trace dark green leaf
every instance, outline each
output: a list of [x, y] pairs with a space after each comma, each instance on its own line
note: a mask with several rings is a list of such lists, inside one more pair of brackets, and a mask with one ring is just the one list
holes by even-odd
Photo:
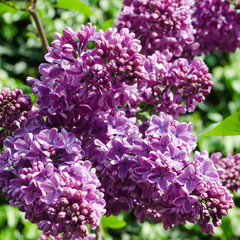
[[86, 15], [94, 15], [90, 7], [83, 3], [78, 0], [58, 0], [57, 4], [53, 7], [63, 8], [66, 9], [75, 10], [80, 12]]
[[228, 117], [221, 122], [216, 124], [212, 125], [208, 128], [212, 129], [206, 132], [206, 130], [205, 129], [203, 136], [229, 136], [240, 135], [240, 112], [238, 112]]

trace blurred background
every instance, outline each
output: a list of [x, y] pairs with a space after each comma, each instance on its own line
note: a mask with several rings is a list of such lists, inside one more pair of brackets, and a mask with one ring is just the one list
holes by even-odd
[[[37, 97], [31, 94], [31, 88], [26, 82], [26, 76], [39, 77], [38, 67], [40, 63], [44, 62], [44, 54], [34, 21], [28, 11], [22, 11], [26, 6], [26, 1], [5, 1], [15, 6], [15, 8], [8, 6], [0, 1], [0, 90], [4, 87], [8, 87], [12, 89], [18, 88], [22, 89], [25, 94], [30, 94], [34, 102]], [[200, 135], [202, 131], [210, 125], [221, 121], [228, 116], [240, 110], [240, 52], [239, 50], [234, 53], [224, 53], [216, 52], [206, 57], [202, 56], [205, 62], [208, 66], [213, 76], [214, 87], [211, 93], [203, 104], [199, 104], [195, 112], [180, 117], [179, 121], [193, 122], [195, 134]], [[236, 207], [229, 211], [229, 215], [223, 218], [223, 223], [221, 227], [217, 228], [215, 235], [207, 234], [201, 234], [199, 226], [190, 223], [183, 226], [178, 226], [169, 230], [164, 230], [161, 223], [154, 224], [149, 221], [141, 224], [137, 221], [132, 213], [123, 213], [116, 217], [103, 218], [102, 222], [105, 233], [104, 240], [164, 240], [168, 239], [177, 240], [196, 240], [200, 239], [227, 240], [231, 240], [240, 239], [240, 230], [239, 226], [240, 218], [240, 194], [236, 193], [234, 196]], [[122, 6], [122, 0], [81, 0], [92, 10], [92, 15], [88, 14], [89, 8], [79, 11], [56, 7], [57, 1], [53, 0], [38, 0], [37, 5], [37, 9], [49, 42], [53, 41], [53, 34], [56, 32], [62, 33], [62, 31], [67, 25], [76, 31], [80, 31], [80, 25], [89, 22], [104, 30], [112, 26], [114, 22], [118, 17]], [[24, 214], [20, 212], [15, 208], [9, 206], [3, 196], [0, 195], [0, 240], [36, 240], [41, 233], [37, 230], [37, 226], [24, 219]], [[221, 151], [225, 157], [227, 153], [235, 154], [240, 152], [240, 136], [228, 137], [210, 137], [198, 136], [198, 151], [206, 150], [210, 153]], [[73, 6], [68, 5], [68, 8]]]

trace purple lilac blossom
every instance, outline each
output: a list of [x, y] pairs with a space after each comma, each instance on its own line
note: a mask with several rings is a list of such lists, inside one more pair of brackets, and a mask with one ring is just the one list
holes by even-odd
[[[102, 120], [102, 124], [106, 123], [107, 129], [105, 138], [99, 138], [97, 134], [85, 145], [86, 157], [93, 163], [100, 177], [106, 203], [106, 215], [118, 215], [122, 210], [128, 212], [134, 207], [136, 216], [141, 222], [145, 221], [146, 217], [150, 218], [157, 222], [161, 221], [166, 229], [175, 225], [183, 224], [187, 221], [194, 223], [198, 222], [203, 232], [214, 232], [214, 226], [219, 226], [221, 223], [221, 217], [227, 214], [227, 210], [233, 207], [232, 195], [228, 193], [227, 189], [223, 187], [220, 180], [218, 171], [214, 166], [207, 153], [200, 153], [196, 152], [192, 162], [189, 157], [196, 146], [196, 136], [191, 133], [193, 129], [192, 124], [180, 123], [171, 116], [162, 112], [157, 116], [153, 115], [150, 120], [149, 126], [146, 131], [143, 138], [135, 118], [126, 118], [125, 112], [117, 110], [113, 111], [103, 112], [99, 116]], [[212, 224], [210, 221], [210, 217], [206, 217], [208, 213], [212, 218]], [[222, 198], [219, 202], [215, 199]]]
[[195, 51], [194, 55], [199, 55], [202, 53], [208, 54], [216, 50], [227, 52], [235, 52], [236, 48], [240, 47], [240, 14], [238, 10], [238, 5], [232, 0], [228, 1], [222, 0], [198, 0], [195, 5], [193, 9], [194, 12], [192, 16], [193, 20], [192, 21], [193, 28], [197, 31], [194, 36], [196, 41], [200, 47]]
[[[167, 0], [148, 0], [144, 1], [140, 0], [133, 0], [131, 1], [125, 1], [119, 18], [115, 25], [119, 29], [126, 27], [136, 34], [136, 36], [141, 42], [142, 48], [141, 53], [147, 55], [151, 55], [157, 50], [162, 51], [165, 49], [169, 49], [175, 57], [183, 56], [189, 51], [191, 56], [191, 51], [195, 51], [199, 46], [199, 44], [195, 42], [194, 35], [196, 31], [193, 27], [191, 22], [193, 1], [181, 0], [165, 1]], [[186, 47], [188, 50], [184, 51]]]
[[227, 1], [223, 0], [199, 0], [193, 1], [175, 0], [171, 1], [159, 0], [148, 0], [144, 1], [140, 0], [125, 1], [119, 18], [115, 25], [119, 29], [126, 27], [136, 34], [136, 37], [141, 41], [143, 54], [148, 55], [153, 54], [156, 50], [161, 51], [168, 49], [173, 53], [174, 59], [177, 57], [186, 57], [190, 59], [203, 53], [207, 55], [217, 50], [224, 52], [234, 52], [240, 45], [240, 23], [239, 2], [231, 0]]
[[32, 103], [29, 95], [23, 95], [23, 94], [22, 90], [18, 89], [16, 89], [12, 91], [8, 88], [3, 88], [0, 95], [0, 148], [4, 147], [3, 146], [3, 142], [7, 136], [11, 135], [12, 132], [21, 126], [21, 122], [22, 124], [26, 118], [27, 113], [31, 110], [33, 104]]
[[[48, 126], [59, 127], [63, 126], [78, 135], [83, 134], [84, 118], [93, 112], [102, 111], [116, 108], [117, 106], [123, 106], [127, 103], [134, 106], [140, 101], [137, 86], [139, 81], [147, 76], [143, 64], [144, 57], [139, 52], [141, 48], [140, 41], [134, 38], [135, 34], [130, 32], [127, 28], [121, 29], [118, 33], [116, 28], [108, 29], [104, 32], [101, 30], [97, 33], [94, 28], [90, 23], [85, 26], [82, 24], [80, 32], [75, 32], [69, 27], [65, 28], [62, 36], [56, 33], [48, 54], [44, 57], [49, 63], [44, 63], [39, 66], [41, 76], [40, 80], [28, 77], [28, 82], [33, 83], [32, 90], [38, 97], [36, 101], [40, 115], [47, 117]], [[86, 44], [90, 42], [94, 43], [93, 49], [88, 49]]]
[[223, 186], [227, 187], [230, 190], [234, 192], [238, 191], [240, 187], [240, 154], [233, 155], [229, 154], [224, 158], [220, 152], [211, 155], [211, 158], [214, 163], [215, 167], [217, 167], [218, 168], [220, 172], [220, 176]]
[[[32, 90], [38, 97], [36, 102], [39, 109], [39, 115], [43, 116], [47, 116], [47, 125], [51, 127], [64, 127], [79, 137], [86, 133], [86, 123], [92, 118], [91, 114], [119, 107], [125, 107], [134, 117], [134, 110], [140, 102], [148, 104], [158, 112], [162, 111], [170, 114], [177, 119], [180, 114], [194, 111], [197, 102], [202, 102], [206, 99], [203, 95], [209, 94], [213, 83], [210, 81], [211, 76], [208, 72], [207, 66], [199, 59], [194, 59], [192, 63], [183, 58], [175, 60], [171, 64], [172, 54], [168, 50], [161, 52], [157, 52], [151, 56], [145, 57], [138, 52], [141, 50], [140, 41], [136, 39], [134, 33], [130, 33], [128, 29], [124, 28], [119, 31], [115, 28], [97, 32], [91, 24], [87, 24], [86, 26], [82, 25], [80, 32], [74, 32], [71, 28], [67, 27], [63, 32], [62, 36], [56, 33], [49, 52], [45, 57], [49, 63], [44, 63], [39, 66], [41, 76], [40, 80], [29, 77], [28, 82], [33, 83]], [[87, 42], [93, 42], [95, 45], [93, 49], [87, 49]], [[95, 119], [97, 125], [104, 131], [99, 120]], [[72, 51], [65, 51], [66, 45], [71, 47]], [[186, 99], [186, 106], [181, 103]]]
[[[157, 112], [162, 111], [172, 115], [176, 120], [179, 116], [179, 114], [184, 114], [187, 112], [193, 112], [196, 107], [196, 102], [202, 103], [205, 99], [204, 95], [206, 95], [210, 93], [213, 83], [211, 80], [211, 75], [208, 71], [208, 68], [204, 62], [200, 59], [194, 59], [190, 64], [187, 59], [181, 58], [172, 61], [172, 55], [168, 50], [164, 50], [162, 53], [157, 51], [152, 55], [147, 57], [146, 58], [144, 66], [149, 75], [148, 79], [143, 79], [138, 86], [139, 92], [143, 99], [143, 101], [155, 106]], [[185, 98], [186, 104], [182, 104]]]
[[[21, 135], [24, 129], [19, 129], [14, 132], [13, 137], [8, 137], [5, 142], [7, 147], [0, 156], [0, 189], [9, 201], [12, 206], [17, 206], [19, 210], [26, 213], [25, 217], [32, 222], [38, 224], [38, 228], [45, 234], [53, 239], [60, 239], [61, 233], [64, 239], [93, 239], [92, 235], [89, 235], [86, 224], [90, 225], [93, 230], [99, 225], [101, 217], [105, 214], [105, 202], [103, 198], [103, 193], [99, 191], [100, 183], [95, 171], [89, 161], [84, 161], [85, 154], [81, 146], [81, 141], [76, 138], [73, 133], [68, 133], [64, 128], [60, 132], [55, 128], [49, 129], [36, 127], [36, 123], [33, 128], [34, 134], [31, 131]], [[30, 119], [30, 124], [27, 120], [24, 125], [30, 127], [32, 120]]]

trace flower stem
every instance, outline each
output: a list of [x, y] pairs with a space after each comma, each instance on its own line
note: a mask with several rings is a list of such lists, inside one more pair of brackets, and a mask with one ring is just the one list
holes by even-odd
[[97, 237], [96, 239], [99, 240], [103, 240], [104, 236], [104, 232], [101, 221], [98, 227], [97, 227], [95, 232]]

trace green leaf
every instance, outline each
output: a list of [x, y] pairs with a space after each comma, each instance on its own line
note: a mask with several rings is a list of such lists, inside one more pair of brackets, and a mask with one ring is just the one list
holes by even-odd
[[36, 239], [41, 235], [41, 231], [38, 230], [38, 228], [37, 224], [34, 224], [29, 221], [26, 221], [24, 225], [24, 228], [22, 232], [24, 237], [24, 239]]
[[211, 125], [204, 129], [199, 133], [198, 132], [197, 136], [207, 136], [204, 134], [206, 134], [216, 127], [221, 123], [219, 122], [217, 123], [211, 124]]
[[11, 228], [15, 228], [17, 224], [18, 220], [18, 216], [16, 214], [17, 209], [16, 211], [16, 209], [10, 206], [7, 206], [6, 211], [7, 209], [7, 222], [9, 227]]
[[25, 35], [26, 37], [31, 38], [37, 38], [37, 35], [33, 33], [29, 32], [28, 31]]
[[110, 19], [106, 21], [105, 21], [102, 27], [102, 30], [105, 31], [107, 29], [112, 27], [114, 23], [114, 19]]
[[204, 136], [229, 136], [240, 135], [240, 112], [238, 112], [228, 117], [221, 122], [216, 124], [212, 125], [208, 128], [212, 129], [208, 131], [202, 134]]
[[78, 0], [58, 0], [57, 4], [53, 7], [68, 9], [78, 11], [86, 15], [94, 15], [90, 7], [83, 3]]
[[18, 12], [18, 10], [6, 5], [7, 4], [1, 3], [0, 4], [0, 14], [7, 12], [14, 13]]
[[102, 224], [103, 228], [107, 228], [118, 229], [122, 228], [126, 226], [126, 222], [123, 220], [118, 219], [116, 216], [111, 215], [111, 216], [108, 217], [104, 216], [103, 215], [101, 222], [102, 220]]

